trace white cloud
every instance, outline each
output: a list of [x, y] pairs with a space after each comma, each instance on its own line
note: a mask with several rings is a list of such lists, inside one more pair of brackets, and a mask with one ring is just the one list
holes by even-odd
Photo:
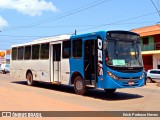
[[0, 16], [0, 30], [5, 27], [8, 26], [8, 22], [5, 20]]
[[51, 3], [53, 2], [48, 2], [44, 0], [0, 0], [0, 8], [3, 9], [13, 9], [17, 10], [17, 11], [22, 13], [25, 14], [32, 16], [34, 16], [38, 15], [38, 16], [42, 15], [42, 12], [45, 11], [49, 11], [56, 12], [57, 10], [57, 8]]

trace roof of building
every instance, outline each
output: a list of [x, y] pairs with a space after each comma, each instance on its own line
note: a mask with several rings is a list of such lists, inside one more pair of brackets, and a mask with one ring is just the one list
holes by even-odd
[[148, 26], [140, 28], [130, 30], [133, 32], [140, 34], [141, 37], [149, 36], [153, 35], [160, 34], [160, 24], [155, 24], [157, 25]]

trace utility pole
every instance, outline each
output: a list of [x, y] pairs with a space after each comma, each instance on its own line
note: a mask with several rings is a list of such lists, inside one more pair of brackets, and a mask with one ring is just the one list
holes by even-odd
[[77, 34], [77, 30], [75, 30], [75, 36]]

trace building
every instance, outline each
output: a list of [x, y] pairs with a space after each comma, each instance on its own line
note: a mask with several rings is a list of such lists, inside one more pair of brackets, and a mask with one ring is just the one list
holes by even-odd
[[3, 64], [7, 64], [5, 63], [10, 64], [10, 50], [9, 49], [7, 50], [0, 50], [0, 65]]
[[149, 26], [145, 27], [131, 30], [132, 32], [136, 32], [136, 33], [140, 34], [141, 38], [142, 52], [142, 54], [144, 66], [146, 70], [154, 68], [155, 69], [160, 69], [160, 24], [155, 24], [157, 25]]

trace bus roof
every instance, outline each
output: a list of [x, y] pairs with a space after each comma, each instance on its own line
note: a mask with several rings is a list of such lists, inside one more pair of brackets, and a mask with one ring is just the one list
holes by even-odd
[[106, 33], [109, 32], [115, 32], [126, 33], [138, 35], [138, 34], [130, 31], [120, 30], [114, 30], [104, 31], [106, 30], [102, 31], [94, 32], [84, 34], [76, 35], [72, 35], [71, 38], [72, 39], [80, 38], [92, 36], [97, 35], [97, 36], [101, 35], [106, 36]]
[[26, 43], [22, 44], [13, 45], [10, 47], [15, 47], [28, 45], [37, 44], [50, 42], [61, 41], [66, 40], [71, 38], [72, 39], [80, 38], [92, 36], [96, 35], [99, 36], [97, 35], [101, 35], [105, 36], [106, 34], [106, 32], [126, 32], [134, 34], [138, 34], [137, 35], [139, 34], [129, 31], [117, 30], [105, 31], [106, 30], [102, 31], [94, 32], [84, 34], [74, 35], [63, 35], [51, 37], [45, 38], [34, 40], [31, 42]]
[[70, 36], [72, 35], [59, 35], [61, 36], [57, 36], [45, 38], [34, 40], [31, 42], [26, 43], [22, 44], [13, 45], [10, 47], [15, 47], [22, 46], [35, 44], [46, 43], [50, 42], [61, 41], [65, 40], [70, 39]]
[[85, 37], [90, 36], [97, 35], [106, 34], [107, 31], [100, 31], [96, 32], [93, 32], [84, 34], [76, 35], [72, 35], [71, 38], [72, 39]]

